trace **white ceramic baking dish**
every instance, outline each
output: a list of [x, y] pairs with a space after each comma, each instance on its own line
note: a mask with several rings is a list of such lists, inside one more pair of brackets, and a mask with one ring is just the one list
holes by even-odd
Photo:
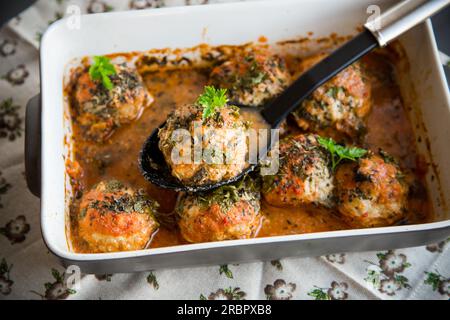
[[[437, 221], [432, 223], [381, 228], [340, 231], [186, 245], [130, 252], [99, 254], [79, 254], [71, 251], [66, 238], [66, 189], [69, 185], [65, 172], [64, 157], [69, 156], [69, 151], [64, 141], [69, 125], [64, 109], [63, 84], [64, 69], [70, 60], [84, 56], [121, 52], [143, 51], [155, 48], [187, 48], [203, 43], [214, 45], [247, 43], [263, 35], [271, 42], [301, 37], [312, 31], [315, 37], [327, 36], [334, 32], [343, 35], [355, 34], [356, 28], [366, 22], [368, 15], [366, 11], [369, 5], [376, 4], [385, 9], [396, 1], [352, 0], [333, 1], [329, 0], [278, 0], [171, 8], [81, 16], [81, 29], [70, 30], [66, 19], [52, 25], [44, 35], [41, 46], [41, 129], [41, 158], [36, 158], [32, 147], [27, 150], [27, 168], [32, 174], [32, 166], [42, 164], [40, 185], [42, 233], [49, 250], [67, 265], [77, 264], [87, 273], [131, 272], [158, 268], [272, 259], [291, 256], [314, 256], [336, 252], [372, 250], [420, 245], [440, 240], [450, 234], [450, 213], [447, 206], [450, 202], [450, 150], [448, 143], [450, 136], [450, 101], [430, 22], [419, 25], [399, 39], [408, 54], [409, 66], [398, 73], [406, 105], [412, 106], [411, 118], [417, 135], [426, 136], [418, 146], [420, 152], [426, 155], [432, 164], [427, 179]], [[39, 104], [38, 98], [29, 103], [27, 140], [36, 142], [37, 134], [33, 134], [33, 120], [38, 114], [34, 105]], [[31, 186], [39, 175], [30, 175]]]

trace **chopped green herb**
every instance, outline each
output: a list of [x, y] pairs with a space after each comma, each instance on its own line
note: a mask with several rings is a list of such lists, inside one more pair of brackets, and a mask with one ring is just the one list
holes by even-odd
[[255, 86], [261, 83], [267, 79], [268, 75], [263, 69], [262, 65], [258, 64], [254, 55], [250, 55], [245, 57], [246, 65], [248, 66], [248, 70], [243, 75], [239, 76], [236, 75], [235, 82], [236, 82], [234, 90], [251, 90]]
[[88, 209], [93, 209], [98, 210], [101, 215], [104, 215], [112, 212], [118, 214], [128, 214], [136, 212], [136, 213], [154, 215], [159, 206], [157, 202], [148, 198], [143, 190], [139, 190], [135, 193], [131, 194], [126, 192], [126, 190], [121, 190], [125, 187], [121, 183], [115, 180], [105, 183], [105, 192], [112, 193], [102, 200], [93, 200], [89, 202], [88, 206], [80, 210], [79, 218], [83, 219], [86, 215]]
[[383, 159], [385, 163], [388, 163], [397, 164], [397, 163], [394, 157], [390, 155], [386, 152], [385, 151], [380, 149], [379, 152], [380, 155]]
[[332, 87], [327, 90], [326, 95], [327, 95], [333, 98], [337, 99], [340, 92], [342, 92], [345, 90], [341, 87]]
[[218, 109], [226, 105], [228, 101], [227, 94], [227, 89], [217, 89], [212, 86], [205, 86], [204, 93], [200, 95], [196, 103], [204, 108], [203, 111], [202, 120], [205, 120], [214, 115]]
[[267, 175], [263, 176], [263, 182], [261, 191], [264, 193], [267, 193], [273, 190], [275, 186], [277, 179], [277, 175]]
[[246, 176], [238, 182], [220, 187], [210, 192], [199, 194], [197, 200], [203, 208], [208, 208], [217, 203], [223, 211], [227, 211], [240, 200], [250, 201], [255, 208], [259, 207], [259, 181]]
[[331, 138], [326, 138], [318, 137], [318, 142], [326, 149], [330, 152], [331, 156], [332, 163], [332, 167], [333, 171], [334, 171], [338, 164], [344, 159], [355, 161], [359, 158], [364, 156], [367, 152], [367, 150], [355, 147], [346, 147], [338, 144]]
[[91, 79], [97, 81], [101, 81], [104, 87], [109, 90], [113, 89], [113, 84], [110, 78], [111, 75], [115, 75], [116, 71], [113, 64], [111, 63], [109, 58], [102, 56], [95, 56], [93, 59], [93, 63], [89, 69], [89, 74]]

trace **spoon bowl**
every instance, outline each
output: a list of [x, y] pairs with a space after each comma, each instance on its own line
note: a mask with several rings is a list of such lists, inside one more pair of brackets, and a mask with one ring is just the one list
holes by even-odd
[[169, 167], [166, 162], [163, 154], [159, 148], [159, 141], [158, 132], [165, 124], [164, 122], [160, 127], [154, 130], [144, 143], [139, 156], [139, 167], [144, 178], [153, 184], [162, 188], [169, 189], [179, 192], [181, 191], [190, 192], [202, 192], [214, 189], [227, 184], [233, 183], [240, 179], [245, 175], [255, 169], [256, 164], [250, 164], [238, 175], [230, 179], [223, 180], [216, 183], [192, 186], [184, 184], [173, 176]]

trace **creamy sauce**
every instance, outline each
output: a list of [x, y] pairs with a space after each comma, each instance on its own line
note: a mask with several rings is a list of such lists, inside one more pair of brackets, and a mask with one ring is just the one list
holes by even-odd
[[[161, 124], [176, 105], [194, 102], [207, 82], [208, 69], [184, 69], [154, 72], [143, 75], [146, 86], [155, 99], [154, 103], [144, 111], [141, 117], [132, 124], [119, 128], [105, 144], [97, 144], [84, 141], [78, 128], [74, 123], [74, 133], [75, 159], [82, 168], [83, 176], [78, 181], [85, 191], [101, 180], [117, 179], [136, 188], [143, 188], [150, 196], [160, 203], [160, 211], [169, 214], [173, 211], [177, 196], [175, 192], [158, 188], [148, 183], [142, 176], [138, 167], [138, 157], [142, 144], [155, 128]], [[403, 105], [399, 90], [395, 82], [391, 63], [386, 55], [371, 53], [364, 60], [373, 90], [373, 100], [372, 111], [368, 118], [368, 133], [364, 142], [374, 150], [381, 147], [398, 158], [402, 167], [408, 171], [416, 182], [417, 194], [409, 200], [409, 210], [406, 223], [416, 223], [429, 221], [431, 217], [431, 208], [423, 183], [424, 168], [420, 166], [421, 158], [416, 152], [413, 132]], [[338, 214], [327, 209], [315, 207], [295, 208], [276, 208], [262, 202], [263, 222], [257, 237], [284, 235], [346, 229], [350, 228], [340, 219]], [[178, 245], [185, 243], [176, 228], [161, 227], [151, 242], [150, 247], [161, 247]], [[74, 217], [77, 210], [77, 199], [71, 204], [71, 217], [70, 234], [73, 247], [76, 252], [89, 252], [77, 235], [77, 223]], [[295, 73], [299, 59], [291, 56], [286, 58], [291, 74]], [[258, 119], [258, 115], [251, 113], [245, 116], [257, 127], [264, 126]], [[288, 127], [287, 132], [297, 131], [292, 127]]]

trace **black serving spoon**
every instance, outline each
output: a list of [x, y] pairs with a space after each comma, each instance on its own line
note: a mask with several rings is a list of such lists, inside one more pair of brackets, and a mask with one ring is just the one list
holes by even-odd
[[[375, 48], [383, 46], [408, 30], [437, 12], [449, 4], [449, 0], [407, 0], [399, 3], [378, 17], [370, 21], [364, 25], [365, 29], [360, 33], [303, 74], [280, 95], [266, 105], [259, 109], [261, 116], [267, 124], [268, 128], [277, 128], [282, 121], [293, 111], [315, 90], [351, 64]], [[159, 148], [158, 130], [164, 126], [164, 124], [154, 131], [145, 142], [139, 157], [139, 163], [143, 176], [150, 182], [160, 187], [180, 191], [196, 192], [209, 190], [237, 181], [244, 175], [255, 169], [256, 165], [250, 165], [236, 177], [213, 184], [194, 186], [188, 186], [183, 184], [177, 179], [172, 176], [169, 168], [166, 163], [163, 155]], [[265, 156], [268, 150], [263, 150], [259, 153], [260, 158]], [[269, 138], [267, 145], [269, 150], [272, 144]]]

